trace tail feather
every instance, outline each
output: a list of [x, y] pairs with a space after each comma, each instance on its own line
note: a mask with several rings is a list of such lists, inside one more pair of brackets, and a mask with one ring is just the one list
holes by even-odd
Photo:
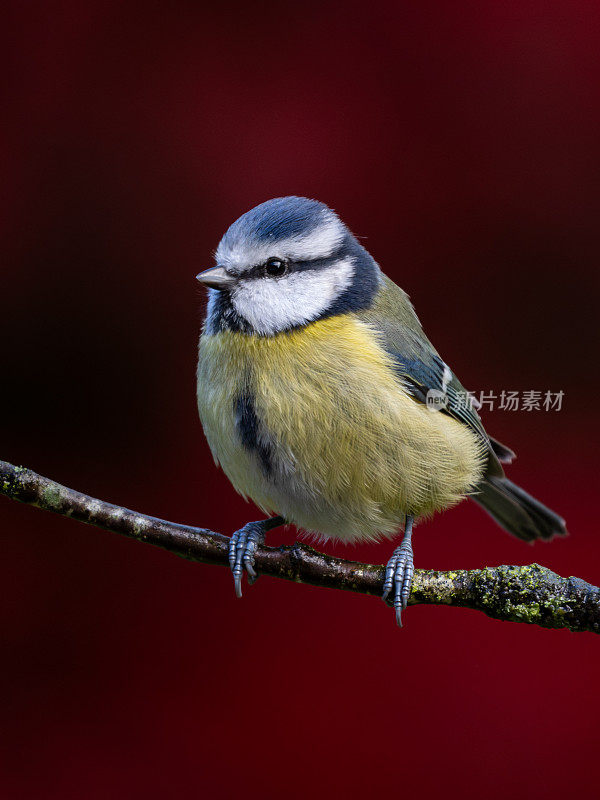
[[507, 531], [525, 541], [532, 541], [537, 539], [550, 540], [554, 535], [567, 535], [565, 520], [515, 484], [506, 478], [490, 477], [479, 487], [479, 493], [471, 497], [481, 506]]

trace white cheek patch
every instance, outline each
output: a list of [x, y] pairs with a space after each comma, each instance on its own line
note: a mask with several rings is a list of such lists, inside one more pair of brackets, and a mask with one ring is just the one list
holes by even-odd
[[266, 277], [240, 281], [232, 292], [232, 302], [237, 313], [245, 319], [258, 334], [272, 335], [295, 326], [304, 324], [316, 319], [325, 312], [352, 282], [354, 271], [354, 262], [351, 256], [338, 261], [324, 269], [293, 272], [279, 279]]
[[322, 224], [305, 234], [280, 240], [270, 240], [250, 242], [246, 241], [242, 243], [222, 241], [217, 249], [216, 256], [216, 262], [237, 269], [244, 270], [263, 263], [270, 257], [277, 257], [293, 261], [304, 261], [329, 257], [340, 244], [346, 233], [345, 227], [337, 217], [331, 216], [325, 220]]

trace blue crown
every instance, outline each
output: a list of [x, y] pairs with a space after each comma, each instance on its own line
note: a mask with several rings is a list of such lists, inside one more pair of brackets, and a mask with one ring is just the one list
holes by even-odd
[[301, 197], [289, 196], [269, 200], [255, 207], [237, 219], [229, 228], [223, 237], [223, 241], [239, 242], [251, 239], [262, 241], [277, 241], [305, 234], [309, 232], [325, 221], [328, 217], [336, 216], [325, 204], [318, 201]]

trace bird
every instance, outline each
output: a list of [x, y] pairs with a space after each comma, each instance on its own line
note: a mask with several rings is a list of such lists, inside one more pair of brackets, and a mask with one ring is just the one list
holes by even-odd
[[246, 524], [230, 537], [229, 558], [236, 595], [241, 598], [244, 569], [251, 584], [256, 580], [255, 553], [271, 529], [287, 523], [320, 539], [354, 543], [380, 541], [404, 533], [386, 565], [382, 598], [392, 606], [399, 626], [409, 599], [414, 571], [412, 537], [414, 524], [469, 497], [485, 509], [503, 529], [527, 542], [567, 534], [565, 520], [507, 478], [503, 467], [516, 457], [513, 451], [487, 434], [469, 394], [426, 336], [408, 295], [383, 272], [376, 261], [334, 211], [322, 202], [303, 196], [274, 197], [246, 212], [230, 225], [216, 249], [215, 264], [195, 277], [209, 292], [198, 350], [197, 397], [200, 420], [216, 464], [222, 468], [235, 489], [269, 516]]

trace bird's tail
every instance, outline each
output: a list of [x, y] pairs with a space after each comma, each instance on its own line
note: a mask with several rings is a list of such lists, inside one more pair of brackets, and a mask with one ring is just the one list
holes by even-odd
[[522, 540], [531, 541], [537, 539], [550, 540], [554, 535], [567, 535], [565, 520], [508, 479], [503, 477], [488, 477], [479, 488], [479, 492], [471, 497], [480, 505], [506, 530]]

